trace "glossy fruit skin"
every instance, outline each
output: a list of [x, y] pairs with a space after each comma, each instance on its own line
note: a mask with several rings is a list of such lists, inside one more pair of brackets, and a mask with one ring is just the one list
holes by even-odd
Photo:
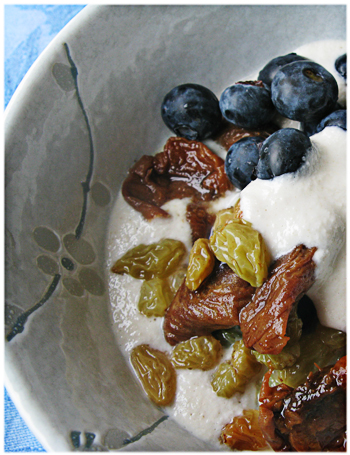
[[[334, 108], [331, 113], [330, 113], [320, 121], [318, 120], [311, 122], [301, 124], [301, 130], [310, 137], [320, 131], [318, 128], [321, 123], [327, 118], [330, 117], [330, 124], [325, 126], [338, 126], [346, 130], [346, 110], [337, 102]], [[337, 114], [337, 116], [340, 115], [339, 120], [339, 125], [337, 124], [335, 119], [332, 115], [337, 111], [345, 111], [345, 115], [343, 114]]]
[[259, 411], [255, 409], [250, 409], [248, 410], [243, 410], [243, 414], [233, 418], [232, 422], [226, 424], [221, 433], [220, 437], [220, 441], [228, 446], [231, 450], [242, 451], [259, 451], [262, 449], [269, 450], [269, 448], [259, 425]]
[[275, 113], [274, 107], [272, 103], [269, 89], [260, 82], [257, 86], [255, 81], [251, 82], [239, 82], [225, 89], [220, 98], [219, 104], [223, 117], [228, 121], [238, 126], [245, 128], [258, 128], [271, 121]]
[[170, 287], [167, 280], [156, 277], [150, 280], [143, 282], [140, 291], [140, 296], [138, 304], [138, 308], [141, 313], [148, 317], [160, 317], [164, 316], [166, 310], [169, 306], [173, 297]]
[[181, 342], [174, 347], [171, 359], [172, 363], [175, 368], [198, 369], [205, 371], [212, 369], [216, 366], [222, 354], [222, 348], [220, 342], [212, 336], [206, 336], [194, 337], [188, 340]]
[[225, 171], [229, 179], [235, 187], [241, 190], [247, 186], [250, 182], [256, 178], [255, 171], [259, 158], [259, 147], [263, 142], [263, 138], [259, 137], [247, 137], [235, 142], [229, 149], [225, 161]]
[[257, 177], [261, 179], [270, 179], [283, 174], [296, 171], [301, 166], [308, 151], [311, 147], [311, 142], [308, 136], [299, 130], [292, 128], [283, 128], [274, 133], [265, 140], [261, 147], [259, 161], [257, 167]]
[[194, 291], [199, 288], [202, 282], [210, 275], [214, 268], [215, 264], [215, 258], [214, 254], [211, 250], [208, 239], [201, 238], [196, 240], [191, 250], [190, 254], [188, 267], [185, 281], [186, 285], [189, 290]]
[[249, 282], [252, 287], [260, 287], [267, 277], [270, 260], [270, 256], [264, 240], [259, 232], [254, 229], [250, 223], [242, 219], [235, 219], [230, 222], [214, 230], [209, 240], [211, 248], [218, 260], [225, 263], [242, 279]]
[[318, 124], [316, 129], [316, 133], [318, 133], [324, 129], [325, 128], [331, 126], [336, 126], [346, 131], [347, 129], [347, 124], [346, 126], [347, 118], [347, 112], [345, 109], [341, 109], [333, 112], [326, 117]]
[[299, 55], [295, 53], [289, 53], [289, 54], [282, 56], [277, 57], [273, 59], [259, 72], [258, 79], [264, 82], [266, 85], [271, 86], [272, 81], [274, 77], [279, 70], [281, 68], [287, 64], [291, 63], [295, 61], [303, 60], [307, 60], [306, 58]]
[[294, 365], [281, 370], [275, 370], [271, 376], [270, 383], [272, 386], [282, 382], [293, 388], [298, 386], [306, 381], [307, 376], [312, 372], [316, 372], [319, 367], [322, 368], [328, 365], [334, 365], [336, 361], [345, 355], [346, 351], [346, 334], [338, 330], [323, 326], [317, 322], [316, 328], [303, 333], [300, 339], [300, 346], [301, 352], [300, 356]]
[[282, 67], [276, 74], [271, 85], [271, 95], [272, 101], [279, 113], [285, 117], [302, 122], [311, 122], [319, 120], [332, 111], [338, 99], [338, 86], [336, 81], [332, 74], [319, 64], [307, 60], [292, 62]]
[[215, 372], [211, 384], [214, 391], [217, 395], [226, 398], [231, 398], [236, 392], [244, 393], [246, 386], [251, 380], [261, 369], [261, 365], [255, 358], [250, 349], [245, 346], [243, 340], [241, 340], [234, 343], [231, 360], [220, 364], [217, 370]]
[[220, 126], [222, 121], [222, 116], [219, 106], [219, 102], [215, 94], [205, 87], [197, 84], [193, 84], [187, 83], [175, 87], [165, 96], [161, 106], [161, 115], [165, 125], [178, 136], [191, 140], [201, 141], [211, 136], [216, 133]]
[[175, 397], [176, 391], [176, 372], [171, 362], [166, 353], [153, 348], [146, 344], [138, 345], [132, 350], [130, 358], [132, 364], [144, 390], [152, 402], [160, 406], [166, 406], [172, 403]]
[[139, 279], [150, 280], [156, 277], [162, 278], [166, 278], [176, 271], [186, 253], [186, 246], [180, 241], [172, 239], [163, 239], [158, 242], [146, 245], [141, 244], [127, 251], [122, 257], [117, 260], [111, 269], [112, 272], [118, 274], [128, 274], [135, 278]]
[[335, 67], [338, 73], [346, 80], [347, 78], [347, 54], [343, 54], [336, 59], [335, 63]]

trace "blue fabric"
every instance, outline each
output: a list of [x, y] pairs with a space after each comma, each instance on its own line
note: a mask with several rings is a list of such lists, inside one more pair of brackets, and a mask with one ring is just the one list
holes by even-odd
[[[14, 92], [26, 73], [39, 55], [62, 28], [79, 12], [83, 9], [85, 5], [12, 5], [4, 5], [4, 106], [7, 106]], [[5, 389], [4, 398], [4, 452], [46, 452], [28, 428], [16, 409]]]

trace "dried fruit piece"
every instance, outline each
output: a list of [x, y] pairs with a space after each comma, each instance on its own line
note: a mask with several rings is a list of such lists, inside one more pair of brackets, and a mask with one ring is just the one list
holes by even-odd
[[304, 383], [294, 389], [284, 384], [273, 387], [269, 386], [270, 370], [264, 377], [260, 393], [259, 422], [265, 438], [273, 450], [277, 451], [318, 452], [331, 452], [346, 451], [346, 384], [347, 378], [346, 357], [342, 357], [334, 366], [328, 366], [309, 375]]
[[275, 369], [280, 370], [294, 365], [300, 356], [300, 346], [299, 342], [302, 332], [302, 320], [297, 315], [297, 306], [294, 306], [289, 316], [287, 325], [286, 336], [290, 338], [280, 354], [262, 354], [254, 350], [251, 353], [256, 357], [257, 361], [265, 365], [270, 369], [274, 370]]
[[287, 366], [283, 369], [274, 371], [271, 376], [270, 381], [270, 385], [276, 385], [282, 382], [291, 387], [297, 387], [305, 381], [310, 372], [315, 373], [319, 367], [324, 367], [333, 364], [346, 354], [346, 333], [318, 324], [315, 330], [311, 332], [303, 334], [300, 339], [300, 356], [292, 366]]
[[263, 354], [279, 354], [287, 343], [289, 338], [285, 334], [290, 313], [293, 307], [308, 290], [315, 281], [315, 269], [316, 265], [312, 258], [317, 248], [307, 248], [303, 245], [298, 245], [289, 253], [279, 258], [272, 266], [268, 278], [261, 287], [257, 289], [251, 302], [240, 312], [239, 319], [245, 345]]
[[175, 368], [181, 368], [206, 370], [210, 370], [217, 364], [222, 352], [221, 343], [212, 336], [193, 337], [189, 340], [179, 343], [174, 349], [172, 355], [172, 362]]
[[187, 205], [186, 210], [186, 219], [190, 225], [191, 231], [192, 245], [198, 238], [208, 238], [213, 224], [215, 220], [215, 215], [208, 212], [204, 203], [200, 202], [192, 202]]
[[231, 360], [229, 362], [225, 362], [221, 364], [214, 374], [211, 384], [213, 389], [218, 396], [229, 398], [238, 392], [243, 393], [247, 384], [261, 369], [261, 364], [257, 362], [257, 361], [249, 349], [245, 347], [242, 339], [233, 345], [233, 351]]
[[176, 270], [172, 275], [170, 275], [168, 279], [170, 287], [172, 294], [172, 298], [173, 298], [183, 282], [186, 276], [187, 268], [188, 267], [182, 266]]
[[241, 391], [241, 389], [237, 389], [236, 386], [238, 382], [237, 374], [235, 369], [228, 360], [227, 362], [221, 363], [216, 371], [213, 376], [211, 384], [214, 391], [217, 395], [221, 397], [228, 398], [232, 397], [235, 393]]
[[224, 209], [221, 210], [216, 213], [216, 217], [215, 222], [213, 226], [213, 231], [217, 230], [219, 227], [223, 227], [224, 226], [230, 222], [236, 219], [242, 218], [242, 213], [240, 207], [240, 200], [238, 200], [234, 206]]
[[189, 290], [193, 291], [197, 289], [205, 279], [210, 275], [214, 268], [215, 264], [215, 257], [210, 247], [208, 239], [198, 239], [194, 244], [191, 250], [189, 259], [189, 263], [186, 276], [186, 285]]
[[156, 277], [165, 278], [172, 274], [180, 264], [186, 252], [186, 247], [181, 241], [170, 239], [164, 239], [159, 242], [147, 245], [141, 244], [127, 251], [112, 267], [111, 271], [118, 274], [129, 274], [135, 278], [149, 280]]
[[217, 330], [226, 328], [230, 328], [239, 324], [239, 313], [243, 307], [249, 303], [255, 290], [249, 283], [238, 277], [228, 266], [217, 261], [212, 273], [205, 281], [199, 289], [191, 292], [183, 282], [165, 314], [163, 328], [165, 338], [168, 343], [173, 346], [179, 342], [189, 339], [194, 336], [208, 335]]
[[170, 404], [174, 399], [176, 391], [176, 372], [168, 357], [164, 352], [152, 348], [148, 345], [144, 344], [134, 348], [131, 354], [131, 362], [144, 389], [151, 401], [160, 406], [165, 406]]
[[265, 139], [271, 134], [277, 130], [277, 128], [275, 125], [271, 124], [264, 125], [264, 128], [250, 129], [240, 127], [232, 123], [227, 122], [225, 129], [221, 131], [217, 138], [214, 139], [228, 151], [232, 144], [243, 138], [248, 137], [260, 136], [263, 139]]
[[268, 268], [270, 261], [270, 257], [265, 243], [260, 233], [251, 227], [250, 223], [242, 219], [235, 219], [230, 222], [222, 226], [215, 230], [210, 238], [210, 245], [217, 259], [228, 264], [230, 268], [236, 272], [239, 277], [247, 281], [254, 287], [260, 287], [268, 275]]
[[261, 354], [256, 351], [252, 351], [252, 353], [256, 358], [259, 363], [263, 364], [272, 370], [281, 370], [285, 368], [293, 366], [296, 362], [300, 355], [300, 346], [297, 342], [297, 344], [291, 345], [287, 344], [283, 349], [281, 353], [277, 354]]
[[268, 449], [268, 445], [265, 440], [259, 425], [259, 410], [243, 410], [243, 415], [234, 417], [233, 421], [225, 426], [222, 431], [220, 438], [220, 442], [227, 445], [232, 449], [238, 450], [257, 451], [263, 449]]
[[140, 212], [147, 220], [156, 217], [168, 217], [169, 215], [161, 206], [171, 199], [190, 197], [195, 201], [209, 201], [222, 195], [228, 190], [233, 188], [224, 170], [224, 161], [200, 142], [192, 141], [177, 137], [170, 137], [164, 147], [164, 151], [152, 156], [145, 155], [130, 169], [129, 173], [122, 186], [122, 193], [125, 200], [136, 210]]
[[144, 281], [141, 287], [139, 300], [138, 304], [138, 308], [141, 313], [148, 317], [160, 317], [164, 316], [166, 310], [170, 304], [173, 296], [169, 285], [167, 281], [156, 277], [153, 279], [148, 281]]

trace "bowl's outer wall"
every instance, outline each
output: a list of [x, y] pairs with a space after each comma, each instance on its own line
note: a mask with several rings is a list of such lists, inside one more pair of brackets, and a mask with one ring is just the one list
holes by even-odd
[[[110, 210], [129, 167], [143, 154], [151, 154], [160, 149], [169, 132], [161, 121], [160, 106], [163, 96], [176, 85], [187, 82], [203, 84], [219, 95], [224, 88], [260, 68], [273, 57], [290, 52], [300, 45], [316, 40], [345, 38], [346, 6], [315, 5], [303, 6], [89, 6], [60, 34], [33, 66], [10, 103], [6, 117], [6, 296], [7, 334], [18, 315], [40, 302], [56, 276], [56, 286], [47, 301], [28, 317], [24, 331], [6, 343], [6, 375], [10, 394], [27, 421], [47, 450], [66, 451], [91, 442], [89, 433], [96, 435], [93, 448], [131, 450], [211, 450], [209, 446], [189, 435], [170, 420], [163, 421], [152, 433], [124, 446], [125, 440], [136, 436], [163, 416], [162, 412], [148, 403], [115, 344], [109, 307], [105, 248]], [[62, 266], [62, 257], [69, 257], [63, 242], [65, 235], [74, 232], [81, 217], [83, 194], [81, 182], [87, 181], [96, 189], [95, 198], [88, 192], [86, 213], [81, 237], [91, 248], [96, 257], [87, 265], [80, 259], [75, 262], [75, 269], [72, 273]], [[76, 278], [86, 267], [102, 279], [104, 284], [97, 283], [97, 290], [86, 285], [82, 296], [69, 293], [62, 283], [64, 278]], [[32, 233], [39, 227], [44, 227], [58, 239], [59, 247], [55, 249], [40, 242]], [[78, 71], [75, 86], [71, 71], [74, 67]], [[103, 201], [98, 199], [98, 189], [102, 190]]]

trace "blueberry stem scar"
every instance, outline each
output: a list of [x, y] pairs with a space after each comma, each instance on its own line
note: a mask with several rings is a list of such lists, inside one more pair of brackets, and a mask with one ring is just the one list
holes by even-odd
[[168, 416], [166, 415], [162, 417], [149, 427], [143, 430], [135, 436], [129, 439], [125, 439], [123, 442], [123, 446], [133, 443], [139, 440], [144, 436], [153, 432], [154, 429], [164, 421], [168, 419]]
[[88, 133], [89, 141], [89, 163], [88, 170], [85, 181], [81, 183], [83, 190], [83, 204], [81, 212], [81, 216], [78, 224], [76, 228], [75, 233], [76, 239], [80, 238], [82, 234], [87, 210], [88, 194], [90, 190], [90, 183], [92, 178], [94, 161], [94, 147], [91, 128], [89, 120], [80, 95], [78, 84], [78, 70], [71, 56], [69, 48], [67, 43], [64, 43], [66, 54], [71, 67], [71, 75], [72, 75], [76, 92], [78, 103], [84, 118], [86, 125]]
[[33, 306], [19, 316], [16, 321], [12, 328], [11, 332], [6, 336], [7, 341], [11, 340], [19, 333], [23, 332], [25, 323], [30, 315], [39, 308], [51, 297], [57, 286], [60, 280], [61, 276], [60, 274], [55, 274], [51, 283], [47, 289], [43, 297]]

